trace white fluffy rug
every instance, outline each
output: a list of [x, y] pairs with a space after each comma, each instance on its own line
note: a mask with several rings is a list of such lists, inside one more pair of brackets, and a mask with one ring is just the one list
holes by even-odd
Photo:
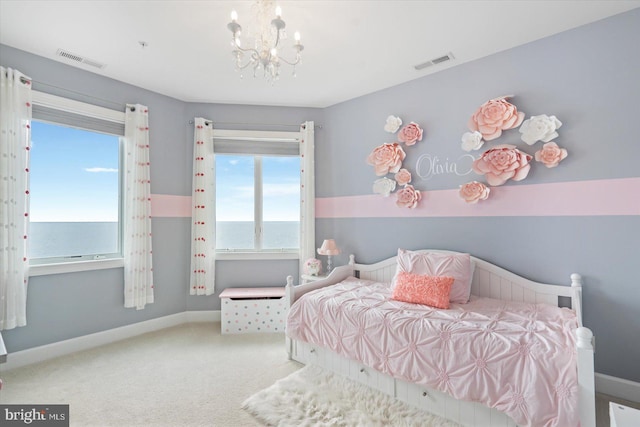
[[457, 426], [457, 424], [420, 410], [375, 390], [369, 388], [313, 365], [308, 365], [284, 378], [267, 388], [253, 395], [243, 402], [242, 407], [263, 423], [274, 426], [404, 426], [442, 427]]

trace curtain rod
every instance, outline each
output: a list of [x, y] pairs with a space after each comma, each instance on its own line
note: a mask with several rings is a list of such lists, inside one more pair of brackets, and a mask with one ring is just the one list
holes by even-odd
[[[267, 126], [290, 127], [295, 127], [297, 128], [301, 126], [301, 124], [288, 124], [266, 123], [259, 123], [237, 122], [214, 122], [206, 119], [205, 124], [226, 125], [240, 125], [247, 126], [245, 125], [254, 126]], [[314, 127], [321, 129], [324, 127], [320, 124], [314, 124]], [[189, 120], [187, 124], [195, 124], [194, 120]]]
[[36, 83], [36, 84], [45, 86], [61, 90], [67, 92], [76, 94], [86, 98], [94, 99], [108, 103], [114, 106], [118, 106], [120, 108], [127, 105], [126, 103], [121, 103], [106, 99], [85, 94], [81, 92], [76, 91], [66, 88], [46, 83], [36, 80], [32, 80], [32, 83]]

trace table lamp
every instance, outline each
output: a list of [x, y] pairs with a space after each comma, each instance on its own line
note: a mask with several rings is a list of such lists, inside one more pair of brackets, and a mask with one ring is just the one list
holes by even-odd
[[332, 264], [332, 256], [337, 255], [341, 253], [340, 249], [337, 246], [334, 239], [325, 239], [322, 244], [321, 248], [317, 249], [318, 254], [322, 255], [326, 255], [328, 257], [327, 264], [326, 274], [328, 275], [331, 271], [333, 267]]

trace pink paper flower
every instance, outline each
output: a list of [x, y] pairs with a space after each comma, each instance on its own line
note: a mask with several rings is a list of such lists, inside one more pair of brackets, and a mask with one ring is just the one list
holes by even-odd
[[374, 166], [375, 172], [377, 176], [383, 176], [389, 173], [394, 173], [398, 172], [406, 155], [405, 153], [398, 143], [384, 143], [373, 150], [367, 158], [367, 163]]
[[412, 185], [407, 185], [396, 192], [397, 198], [396, 205], [399, 207], [415, 208], [421, 199], [420, 191], [416, 190]]
[[535, 153], [535, 160], [544, 164], [548, 168], [552, 168], [557, 166], [559, 162], [566, 158], [568, 154], [567, 150], [561, 148], [554, 142], [549, 142], [544, 144], [542, 149]]
[[480, 200], [486, 200], [488, 197], [491, 189], [482, 183], [475, 181], [470, 182], [460, 186], [459, 194], [461, 198], [465, 200], [465, 202], [472, 204], [476, 203]]
[[422, 141], [423, 131], [416, 122], [411, 122], [402, 128], [398, 134], [398, 140], [405, 143], [408, 146], [414, 145], [418, 141]]
[[515, 181], [519, 181], [527, 177], [530, 167], [531, 155], [522, 152], [517, 149], [513, 145], [503, 144], [490, 149], [485, 152], [477, 159], [473, 163], [472, 167], [475, 172], [485, 176], [489, 185], [496, 186], [504, 184], [507, 180], [511, 179]]
[[517, 127], [524, 121], [525, 114], [517, 111], [516, 107], [505, 99], [509, 97], [501, 97], [486, 102], [473, 114], [469, 121], [468, 126], [471, 131], [479, 131], [482, 135], [486, 142], [501, 137], [502, 131]]
[[411, 182], [412, 178], [411, 174], [407, 169], [403, 168], [396, 173], [394, 177], [396, 182], [400, 185], [404, 186]]

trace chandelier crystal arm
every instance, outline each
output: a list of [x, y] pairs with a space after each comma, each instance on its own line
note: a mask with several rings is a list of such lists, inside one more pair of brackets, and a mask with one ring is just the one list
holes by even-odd
[[296, 60], [292, 62], [289, 61], [282, 57], [279, 57], [279, 60], [289, 65], [295, 66], [295, 65], [299, 64], [301, 60], [301, 56], [299, 55], [297, 55]]

